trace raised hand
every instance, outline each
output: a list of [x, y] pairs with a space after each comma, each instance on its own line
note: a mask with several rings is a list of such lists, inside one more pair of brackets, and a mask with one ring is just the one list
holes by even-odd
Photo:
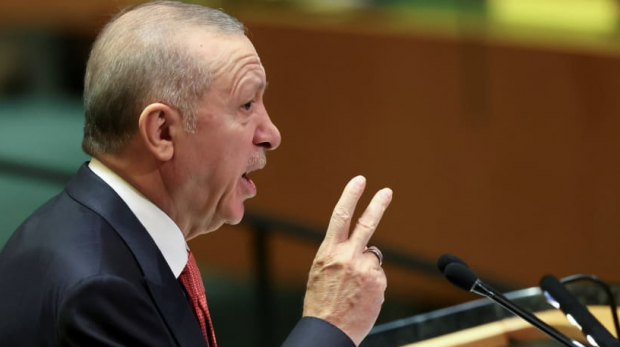
[[333, 212], [325, 238], [318, 251], [311, 268], [305, 298], [303, 315], [321, 318], [338, 327], [350, 337], [355, 345], [359, 345], [375, 323], [383, 302], [387, 283], [385, 274], [379, 263], [379, 256], [367, 251], [368, 243], [392, 199], [392, 191], [387, 188], [378, 191], [351, 231], [351, 222], [357, 203], [365, 188], [366, 182], [365, 177], [357, 176], [348, 183]]

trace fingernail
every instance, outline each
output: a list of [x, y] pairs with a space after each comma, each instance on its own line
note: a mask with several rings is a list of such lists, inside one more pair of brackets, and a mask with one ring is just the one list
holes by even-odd
[[353, 184], [355, 184], [357, 186], [362, 186], [365, 182], [365, 177], [361, 175], [358, 175], [352, 179]]
[[393, 196], [393, 191], [389, 188], [384, 188], [383, 191], [384, 196], [389, 203], [392, 200]]

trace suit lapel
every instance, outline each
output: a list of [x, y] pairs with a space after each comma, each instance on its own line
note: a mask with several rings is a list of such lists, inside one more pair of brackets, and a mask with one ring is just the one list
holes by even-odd
[[180, 347], [205, 347], [206, 343], [200, 328], [181, 287], [156, 245], [146, 230], [124, 202], [107, 184], [96, 175], [84, 164], [66, 186], [66, 192], [73, 198], [98, 214], [112, 226], [134, 254], [137, 262], [143, 271], [146, 282], [153, 299]]

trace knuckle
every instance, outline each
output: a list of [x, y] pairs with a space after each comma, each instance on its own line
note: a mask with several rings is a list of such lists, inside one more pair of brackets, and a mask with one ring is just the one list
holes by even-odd
[[379, 268], [379, 272], [374, 268], [368, 270], [365, 274], [366, 278], [365, 277], [366, 286], [372, 288], [376, 291], [382, 293], [387, 289], [387, 280], [385, 274]]
[[384, 276], [380, 281], [379, 284], [382, 291], [383, 292], [385, 292], [387, 288], [387, 281]]
[[313, 266], [317, 268], [322, 272], [329, 271], [338, 271], [351, 272], [352, 270], [350, 261], [345, 257], [341, 254], [326, 253], [322, 255], [315, 258]]
[[332, 217], [333, 220], [338, 222], [345, 223], [346, 223], [350, 221], [352, 217], [351, 213], [344, 208], [342, 207], [336, 207], [333, 212]]
[[358, 270], [358, 274], [366, 287], [371, 288], [375, 288], [377, 283], [376, 282], [376, 276], [372, 273], [372, 269]]
[[370, 230], [375, 230], [378, 226], [378, 222], [372, 219], [368, 218], [360, 218], [357, 223], [358, 226], [365, 229]]

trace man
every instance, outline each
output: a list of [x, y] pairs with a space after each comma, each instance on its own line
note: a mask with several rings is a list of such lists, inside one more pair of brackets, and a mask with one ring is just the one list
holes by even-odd
[[[87, 67], [84, 96], [86, 116], [83, 147], [94, 159], [82, 166], [60, 194], [41, 207], [19, 227], [0, 253], [0, 346], [215, 346], [216, 342], [200, 276], [185, 241], [219, 228], [222, 224], [237, 224], [244, 214], [244, 200], [256, 195], [256, 188], [248, 174], [265, 166], [265, 152], [279, 147], [281, 137], [262, 104], [267, 78], [256, 51], [245, 35], [242, 24], [220, 11], [176, 2], [160, 1], [145, 4], [122, 12], [105, 27], [95, 43]], [[386, 286], [379, 250], [366, 247], [393, 195], [389, 188], [378, 192], [349, 234], [351, 217], [366, 183], [362, 176], [349, 181], [335, 209], [324, 240], [310, 271], [302, 318], [283, 346], [358, 346], [377, 319]]]

